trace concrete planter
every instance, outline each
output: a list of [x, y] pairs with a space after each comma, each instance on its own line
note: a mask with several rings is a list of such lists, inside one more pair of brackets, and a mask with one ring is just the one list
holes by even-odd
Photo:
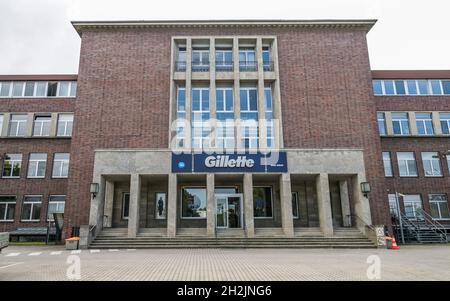
[[77, 250], [79, 246], [79, 237], [73, 237], [75, 238], [70, 238], [65, 240], [66, 242], [66, 250]]

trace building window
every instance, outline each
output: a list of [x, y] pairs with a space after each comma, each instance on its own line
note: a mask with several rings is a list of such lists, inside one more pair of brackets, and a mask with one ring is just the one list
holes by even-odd
[[72, 136], [73, 126], [73, 121], [74, 117], [73, 114], [59, 114], [58, 116], [57, 135], [57, 136], [64, 137], [68, 137]]
[[240, 71], [246, 72], [251, 71], [257, 71], [257, 67], [256, 54], [255, 49], [252, 47], [242, 47], [240, 48], [239, 49], [239, 61]]
[[20, 176], [21, 165], [22, 159], [22, 154], [5, 154], [4, 159], [3, 171], [2, 176], [5, 178], [19, 178]]
[[448, 155], [446, 156], [447, 160], [447, 164], [449, 173], [450, 173], [450, 155]]
[[192, 54], [192, 71], [197, 71], [204, 72], [209, 71], [209, 49], [193, 49]]
[[57, 96], [58, 86], [58, 82], [48, 82], [47, 95], [48, 97]]
[[392, 119], [393, 129], [394, 135], [409, 135], [410, 133], [409, 126], [408, 113], [404, 112], [395, 112], [397, 113], [392, 113]]
[[24, 93], [25, 83], [26, 82], [13, 82], [12, 92], [12, 96], [15, 97], [22, 97]]
[[430, 113], [415, 113], [417, 130], [419, 135], [433, 135], [434, 133], [432, 119], [432, 114]]
[[448, 204], [447, 196], [444, 194], [430, 194], [429, 196], [430, 212], [433, 219], [450, 219], [449, 209]]
[[233, 92], [233, 88], [227, 88], [219, 87], [216, 91], [216, 108], [217, 128], [216, 147], [224, 149], [231, 149], [235, 147], [234, 132], [234, 107], [233, 100], [234, 102]]
[[265, 87], [264, 92], [265, 115], [266, 135], [266, 143], [268, 148], [271, 148], [275, 147], [274, 131], [273, 114], [273, 104], [272, 91], [271, 87]]
[[210, 113], [209, 110], [209, 88], [193, 88], [192, 91], [192, 147], [197, 149], [206, 148], [210, 147], [210, 134], [211, 130], [209, 124]]
[[386, 177], [392, 177], [393, 175], [391, 159], [390, 152], [384, 152], [382, 153], [383, 157], [384, 171]]
[[441, 127], [442, 131], [442, 134], [447, 135], [449, 135], [450, 133], [450, 113], [441, 113], [439, 114]]
[[193, 218], [202, 219], [206, 218], [206, 206], [207, 202], [206, 193], [206, 188], [202, 187], [188, 187], [182, 189], [182, 218]]
[[442, 176], [442, 172], [440, 164], [439, 154], [436, 152], [422, 152], [421, 155], [424, 169], [424, 173], [426, 177], [441, 176]]
[[129, 216], [130, 202], [130, 193], [128, 192], [124, 193], [123, 192], [122, 199], [122, 219], [124, 220], [128, 220]]
[[272, 188], [270, 187], [254, 187], [253, 189], [254, 207], [254, 217], [257, 218], [271, 218], [273, 217], [272, 206]]
[[390, 214], [392, 218], [397, 219], [398, 217], [398, 210], [396, 194], [388, 194], [388, 200], [389, 204]]
[[266, 46], [265, 45], [262, 49], [262, 55], [263, 65], [264, 71], [273, 71], [273, 67], [271, 62], [270, 51], [270, 47]]
[[177, 113], [176, 128], [177, 126], [176, 133], [176, 147], [179, 148], [183, 148], [185, 145], [185, 132], [186, 123], [185, 125], [186, 113], [186, 109], [185, 105], [186, 99], [186, 94], [185, 87], [179, 87], [181, 86], [177, 87], [177, 105], [176, 109]]
[[9, 136], [12, 137], [23, 137], [26, 135], [27, 131], [27, 115], [23, 114], [12, 114], [10, 119], [9, 126]]
[[385, 114], [384, 112], [378, 112], [377, 115], [377, 119], [379, 132], [380, 136], [385, 136], [387, 133], [386, 129]]
[[47, 159], [47, 154], [45, 153], [31, 153], [29, 158], [28, 171], [28, 175], [27, 173], [28, 178], [45, 178], [46, 167]]
[[63, 81], [59, 82], [57, 95], [60, 97], [72, 97], [76, 96], [77, 82], [75, 81]]
[[450, 80], [430, 80], [418, 79], [416, 80], [373, 80], [373, 89], [374, 95], [450, 95]]
[[33, 136], [49, 136], [50, 134], [51, 119], [51, 115], [36, 115], [34, 119]]
[[49, 198], [48, 208], [47, 213], [47, 220], [51, 220], [50, 221], [54, 220], [53, 215], [55, 213], [60, 213], [64, 214], [65, 208], [65, 204], [66, 196], [64, 195], [51, 195]]
[[16, 201], [16, 197], [14, 196], [0, 196], [0, 221], [5, 222], [12, 222], [14, 221], [15, 213]]
[[415, 157], [413, 152], [397, 152], [397, 158], [399, 170], [399, 175], [402, 177], [414, 177], [418, 175], [417, 172]]
[[45, 97], [47, 94], [47, 82], [42, 82], [36, 82], [36, 85], [35, 92], [34, 96], [39, 97]]
[[216, 71], [221, 72], [228, 72], [233, 71], [233, 58], [232, 49], [228, 48], [216, 48]]
[[383, 95], [382, 82], [381, 80], [373, 80], [373, 83], [372, 81], [374, 95]]
[[299, 219], [299, 208], [298, 197], [298, 193], [296, 192], [292, 192], [292, 210], [293, 218], [295, 219]]
[[54, 156], [52, 177], [55, 178], [67, 178], [68, 176], [69, 164], [70, 158], [70, 154], [68, 153], [55, 153]]
[[40, 221], [40, 216], [42, 204], [42, 196], [25, 196], [24, 201], [22, 207], [21, 221], [36, 222]]
[[257, 88], [240, 88], [240, 99], [241, 129], [242, 144], [244, 147], [249, 149], [258, 147], [258, 120], [257, 97]]
[[0, 136], [2, 135], [3, 123], [4, 117], [1, 113], [0, 115]]
[[10, 95], [11, 86], [11, 82], [0, 82], [0, 97], [9, 97]]
[[406, 217], [412, 219], [418, 219], [422, 218], [421, 210], [422, 208], [422, 203], [421, 196], [417, 194], [411, 194], [407, 195], [403, 195], [403, 201], [405, 213]]

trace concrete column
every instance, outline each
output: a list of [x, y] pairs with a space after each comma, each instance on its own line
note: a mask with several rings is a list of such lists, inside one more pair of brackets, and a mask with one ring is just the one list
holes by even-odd
[[432, 112], [432, 119], [434, 131], [435, 136], [436, 135], [442, 135], [442, 130], [440, 120], [439, 112], [435, 111], [436, 112]]
[[167, 216], [167, 235], [170, 239], [176, 236], [176, 232], [177, 224], [176, 226], [177, 218], [177, 175], [169, 172], [168, 181], [168, 193]]
[[34, 113], [28, 113], [27, 116], [27, 122], [26, 126], [27, 128], [26, 135], [24, 136], [28, 137], [32, 137], [33, 136], [34, 118]]
[[214, 191], [215, 189], [215, 178], [213, 173], [208, 173], [206, 177], [207, 177], [207, 232], [207, 236], [211, 237], [215, 237], [216, 221], [215, 197]]
[[322, 173], [317, 176], [316, 181], [317, 196], [320, 227], [325, 236], [332, 236], [333, 234], [332, 212], [331, 207], [331, 201], [330, 196], [329, 185], [328, 174]]
[[345, 227], [349, 227], [351, 226], [349, 216], [351, 214], [350, 207], [350, 202], [348, 188], [348, 184], [346, 180], [342, 180], [344, 181], [339, 181], [340, 193], [341, 206], [343, 221], [343, 226]]
[[51, 116], [50, 134], [50, 137], [55, 137], [57, 134], [58, 115], [58, 113], [52, 113]]
[[105, 183], [105, 196], [104, 215], [104, 219], [105, 219], [104, 223], [104, 227], [112, 227], [113, 206], [114, 192], [114, 182], [110, 180], [106, 180]]
[[3, 129], [0, 129], [0, 136], [2, 137], [6, 137], [8, 136], [8, 132], [10, 119], [11, 114], [9, 113], [3, 113]]
[[275, 145], [276, 149], [280, 149], [284, 148], [283, 132], [282, 123], [281, 95], [279, 70], [278, 57], [278, 52], [277, 39], [275, 38], [272, 43], [271, 54], [274, 66], [275, 77], [276, 79], [273, 83], [273, 111], [274, 125]]
[[352, 189], [355, 215], [358, 216], [354, 220], [356, 224], [358, 229], [363, 233], [365, 233], [365, 224], [371, 225], [372, 223], [371, 217], [369, 200], [365, 197], [361, 191], [360, 184], [361, 182], [365, 182], [367, 180], [363, 174], [358, 174], [352, 177]]
[[239, 41], [236, 36], [233, 40], [233, 68], [234, 88], [233, 103], [235, 119], [235, 141], [236, 149], [240, 149], [242, 147], [241, 143], [241, 139], [240, 122], [237, 121], [240, 120], [240, 82], [239, 59]]
[[281, 210], [282, 226], [284, 234], [288, 237], [293, 237], [294, 235], [293, 217], [292, 208], [292, 202], [291, 183], [290, 174], [286, 173], [280, 174], [280, 196]]
[[245, 226], [246, 234], [248, 238], [252, 238], [255, 236], [254, 219], [253, 193], [253, 182], [251, 173], [245, 173], [243, 182], [244, 190], [244, 212]]
[[185, 94], [185, 103], [186, 117], [187, 125], [185, 128], [185, 148], [191, 149], [192, 140], [191, 135], [191, 114], [192, 92], [192, 81], [191, 83], [192, 75], [192, 42], [191, 38], [186, 38], [186, 71]]
[[128, 226], [128, 237], [132, 238], [137, 236], [139, 229], [139, 211], [140, 191], [141, 187], [140, 178], [140, 174], [131, 174], [130, 187], [130, 196]]
[[385, 116], [386, 130], [386, 134], [387, 136], [391, 136], [394, 135], [392, 120], [392, 116], [391, 112], [384, 112]]
[[262, 52], [262, 38], [258, 37], [256, 41], [256, 52], [258, 72], [258, 84], [257, 82], [258, 100], [257, 104], [258, 112], [258, 133], [259, 139], [258, 144], [260, 149], [267, 149], [267, 139], [266, 141], [267, 133], [267, 129], [265, 121], [265, 107], [264, 90], [265, 86], [264, 81], [264, 74]]
[[416, 123], [415, 112], [408, 112], [408, 116], [410, 129], [410, 135], [418, 135], [418, 132]]

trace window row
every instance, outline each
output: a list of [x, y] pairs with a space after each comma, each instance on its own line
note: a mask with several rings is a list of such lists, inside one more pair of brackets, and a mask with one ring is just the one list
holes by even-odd
[[[231, 46], [229, 47], [216, 47], [215, 52], [215, 69], [219, 72], [229, 72], [233, 71], [233, 51]], [[210, 51], [208, 46], [203, 47], [193, 47], [192, 52], [192, 71], [197, 72], [205, 72], [209, 71], [210, 61]], [[253, 45], [249, 47], [239, 47], [239, 70], [243, 72], [248, 71], [257, 71], [257, 66], [258, 66], [256, 49]], [[186, 47], [183, 46], [178, 48], [178, 54], [175, 71], [184, 72], [186, 69]], [[270, 47], [264, 46], [262, 50], [263, 71], [273, 71], [273, 64], [271, 60]]]
[[[434, 193], [428, 195], [428, 199], [431, 217], [436, 220], [449, 220], [450, 218], [447, 194]], [[412, 219], [423, 219], [422, 208], [422, 198], [420, 194], [404, 194], [401, 198], [403, 202], [404, 213], [407, 218]], [[395, 194], [389, 194], [388, 197], [391, 216], [398, 219], [400, 198]]]
[[[41, 220], [42, 202], [43, 197], [40, 195], [26, 195], [23, 200], [20, 216], [20, 221], [25, 222], [38, 222]], [[15, 213], [17, 205], [17, 200], [16, 196], [0, 196], [0, 222], [14, 222], [15, 218]], [[46, 221], [53, 221], [53, 213], [64, 213], [66, 197], [65, 195], [50, 195], [49, 197], [47, 209], [47, 216]]]
[[[240, 119], [241, 123], [239, 128], [241, 139], [241, 145], [246, 148], [257, 148], [259, 144], [258, 119], [265, 119], [266, 131], [266, 144], [268, 148], [274, 147], [275, 139], [274, 135], [273, 114], [273, 107], [272, 88], [268, 85], [264, 90], [264, 116], [259, 117], [258, 106], [258, 98], [257, 87], [240, 87], [239, 102], [240, 116], [235, 116], [234, 105], [234, 91], [232, 87], [218, 87], [216, 90], [216, 98], [215, 102], [217, 126], [216, 133], [216, 147], [223, 148], [234, 148], [236, 143], [235, 138], [234, 124], [235, 119]], [[206, 148], [211, 147], [211, 115], [209, 95], [210, 91], [208, 87], [194, 87], [192, 90], [191, 113], [191, 146], [194, 148]], [[185, 147], [185, 127], [182, 120], [186, 118], [186, 97], [186, 92], [184, 87], [178, 87], [177, 96], [177, 119], [180, 125], [177, 127], [176, 146], [180, 148]]]
[[[1, 135], [3, 126], [7, 127], [6, 133], [8, 137], [24, 137], [28, 135], [28, 126], [29, 114], [11, 114], [9, 117], [9, 121], [6, 125], [5, 114], [0, 114], [0, 135]], [[40, 114], [33, 114], [33, 124], [31, 136], [34, 137], [47, 137], [51, 136], [52, 117], [52, 113], [46, 113]], [[73, 114], [65, 113], [60, 113], [57, 118], [56, 125], [56, 136], [61, 137], [71, 137], [73, 129]]]
[[0, 84], [0, 97], [76, 97], [77, 82], [75, 81], [2, 81]]
[[[450, 112], [438, 112], [439, 120], [439, 124], [440, 128], [436, 130], [433, 120], [433, 114], [430, 112], [415, 112], [412, 117], [415, 119], [415, 124], [418, 135], [429, 136], [435, 135], [437, 130], [439, 130], [444, 135], [450, 135]], [[391, 112], [392, 135], [396, 135], [405, 136], [413, 134], [411, 130], [410, 121], [410, 117], [408, 112]], [[378, 112], [377, 117], [378, 127], [380, 135], [384, 136], [388, 134], [386, 116], [385, 112]]]
[[[396, 155], [399, 174], [400, 177], [418, 177], [418, 171], [414, 152], [397, 152]], [[442, 177], [443, 175], [442, 166], [440, 158], [441, 158], [438, 152], [422, 152], [421, 156], [424, 174], [425, 177]], [[391, 152], [382, 152], [385, 177], [393, 177], [393, 170], [391, 156]], [[446, 158], [447, 162], [447, 166], [450, 174], [450, 155], [447, 155]]]
[[[29, 156], [28, 165], [27, 178], [46, 178], [47, 161], [47, 153], [30, 153]], [[3, 158], [3, 163], [2, 178], [20, 178], [22, 166], [22, 154], [6, 153]], [[70, 153], [54, 153], [53, 158], [52, 178], [67, 178], [69, 169]]]
[[373, 91], [375, 95], [450, 95], [450, 79], [440, 80], [434, 80], [419, 79], [415, 80], [373, 80]]

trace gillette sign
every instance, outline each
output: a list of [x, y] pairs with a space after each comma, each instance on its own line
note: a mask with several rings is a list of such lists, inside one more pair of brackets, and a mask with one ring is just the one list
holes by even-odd
[[205, 153], [183, 154], [172, 154], [172, 172], [177, 173], [202, 172], [271, 172], [287, 172], [287, 160], [285, 152], [275, 152], [267, 154], [259, 153], [250, 153], [220, 154], [216, 153], [210, 154]]

